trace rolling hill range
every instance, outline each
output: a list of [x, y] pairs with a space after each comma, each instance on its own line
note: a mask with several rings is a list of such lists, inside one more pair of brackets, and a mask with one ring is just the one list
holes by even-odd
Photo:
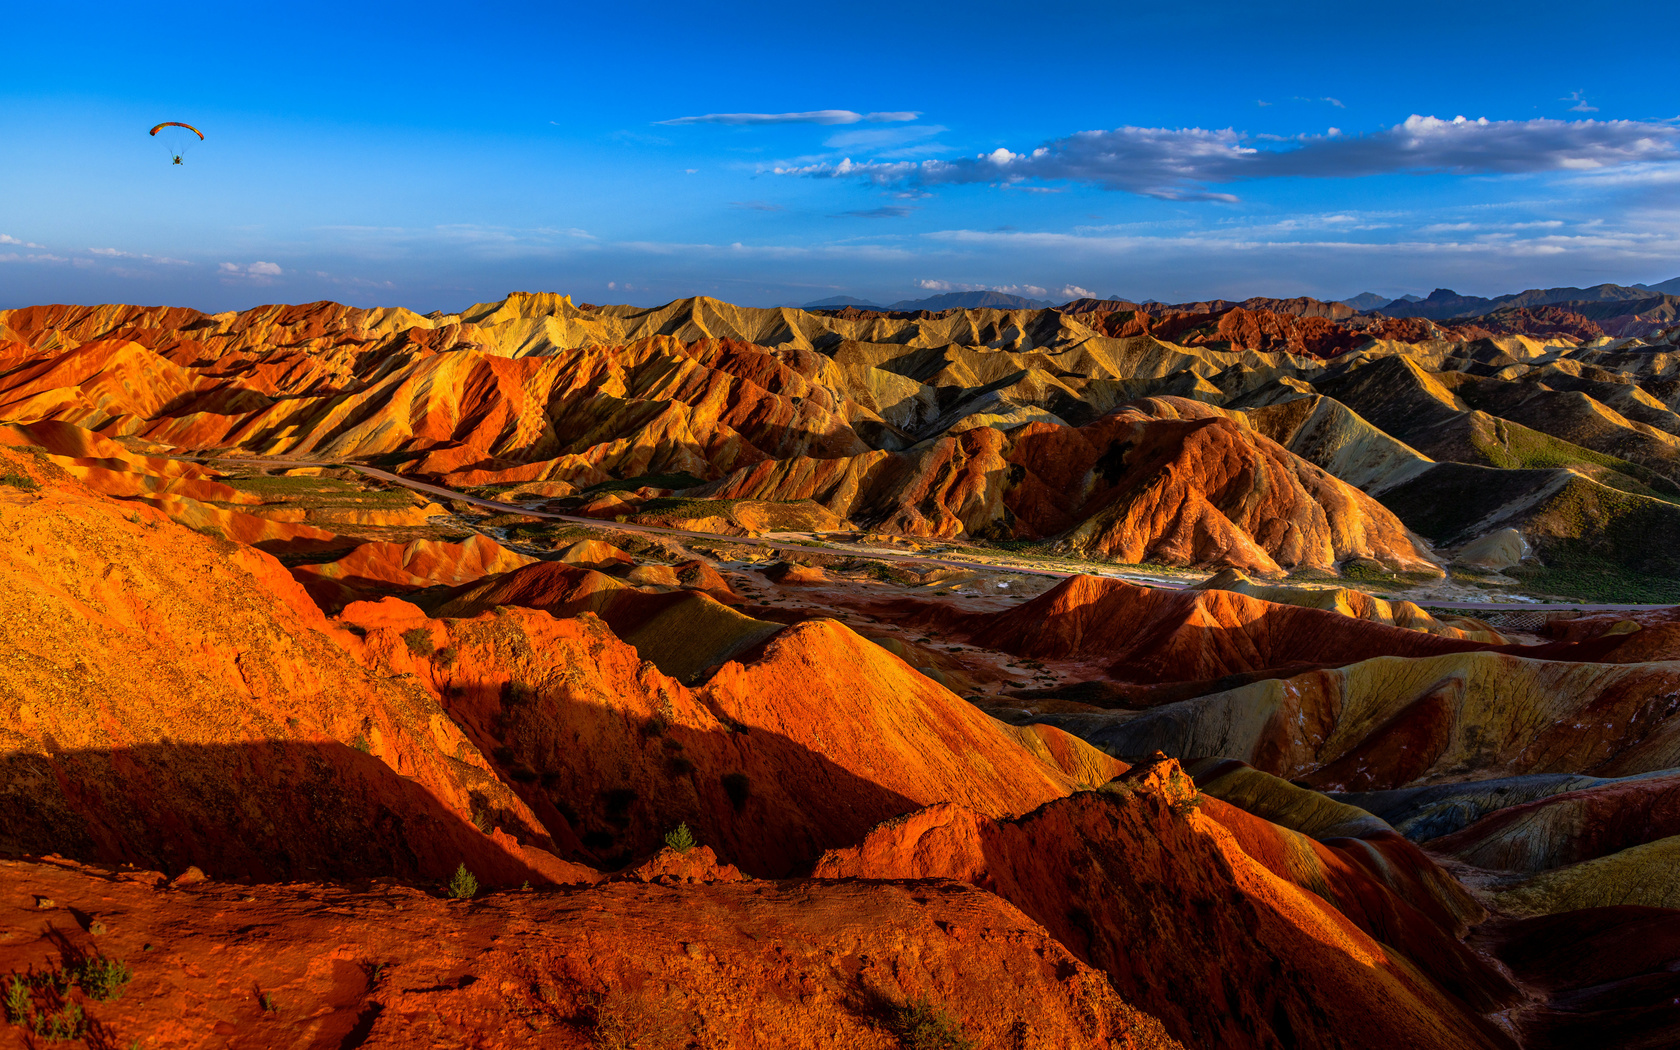
[[1460, 550], [1508, 528], [1521, 535], [1527, 557], [1479, 568], [1565, 598], [1644, 597], [1661, 591], [1680, 537], [1680, 390], [1675, 327], [1634, 339], [1559, 333], [1548, 321], [1548, 335], [1353, 315], [1350, 307], [1307, 300], [1210, 301], [1171, 308], [1085, 299], [1062, 309], [962, 309], [911, 314], [752, 309], [696, 298], [652, 310], [580, 306], [554, 295], [517, 295], [448, 316], [322, 304], [215, 314], [133, 307], [40, 307], [0, 312], [0, 417], [57, 422], [173, 451], [365, 462], [455, 488], [514, 491], [587, 516], [675, 523], [724, 515], [741, 499], [809, 509], [782, 527], [866, 529], [929, 539], [986, 541], [1132, 563], [1236, 568], [1261, 574], [1373, 572], [1402, 581], [1443, 577]]
[[522, 293], [449, 315], [315, 303], [217, 314], [157, 306], [40, 306], [0, 315], [0, 934], [0, 1046], [726, 1048], [1212, 1050], [1665, 1047], [1680, 1034], [1680, 524], [1680, 326], [1616, 335], [1574, 302], [1505, 304], [1475, 317], [1379, 316], [1309, 299], [902, 310], [743, 308], [702, 297], [648, 310]]

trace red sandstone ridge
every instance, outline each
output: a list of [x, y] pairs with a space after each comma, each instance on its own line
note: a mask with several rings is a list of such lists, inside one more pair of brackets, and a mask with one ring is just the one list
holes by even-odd
[[784, 629], [758, 651], [723, 664], [702, 687], [690, 688], [663, 674], [592, 615], [558, 620], [543, 612], [506, 607], [474, 619], [427, 620], [419, 610], [394, 600], [348, 606], [343, 620], [364, 630], [369, 657], [385, 674], [416, 675], [545, 824], [575, 829], [588, 849], [567, 856], [596, 866], [649, 852], [681, 821], [724, 859], [755, 875], [784, 875], [804, 869], [822, 850], [855, 840], [877, 822], [931, 803], [953, 800], [998, 817], [1017, 814], [1111, 774], [1113, 761], [1054, 729], [1036, 736], [1002, 725], [838, 623], [817, 620]]
[[866, 507], [890, 506], [883, 527], [911, 535], [953, 538], [966, 534], [1053, 540], [1056, 548], [1113, 561], [1227, 565], [1272, 576], [1294, 568], [1333, 569], [1347, 557], [1370, 558], [1401, 570], [1441, 573], [1428, 551], [1391, 513], [1374, 500], [1215, 409], [1179, 398], [1154, 398], [1076, 428], [1033, 422], [1006, 433], [983, 427], [939, 440], [921, 452], [816, 461], [801, 459], [748, 467], [699, 492], [716, 498], [813, 499], [843, 517], [867, 520]]
[[221, 877], [288, 878], [381, 875], [442, 879], [464, 860], [497, 885], [572, 879], [581, 870], [550, 852], [576, 842], [562, 825], [552, 832], [505, 786], [425, 691], [368, 671], [356, 656], [357, 639], [333, 627], [278, 562], [256, 550], [182, 528], [148, 507], [96, 497], [45, 459], [0, 449], [1, 473], [31, 478], [30, 487], [0, 486], [0, 583], [12, 597], [6, 609], [6, 644], [0, 655], [0, 713], [8, 740], [0, 783], [29, 789], [0, 791], [0, 847], [10, 852], [55, 853], [108, 863], [132, 862], [176, 873], [193, 864]]
[[[991, 889], [1039, 921], [1081, 957], [1105, 972], [1122, 995], [1160, 1017], [1171, 1034], [1190, 1046], [1239, 1048], [1297, 1045], [1387, 1048], [1491, 1047], [1505, 1045], [1501, 1036], [1460, 999], [1420, 976], [1411, 962], [1375, 940], [1315, 894], [1286, 881], [1249, 856], [1221, 824], [1196, 810], [1194, 786], [1179, 772], [1181, 786], [1149, 780], [1149, 769], [1105, 792], [1084, 793], [1055, 802], [1015, 821], [1001, 822], [952, 805], [926, 809], [885, 824], [854, 848], [829, 852], [814, 871], [825, 878], [955, 878]], [[1504, 983], [1489, 970], [1480, 977], [1496, 997]], [[1385, 1018], [1381, 1027], [1362, 1023], [1372, 1017]]]
[[1231, 675], [1312, 665], [1341, 666], [1380, 655], [1425, 656], [1491, 649], [1488, 644], [1438, 636], [1353, 618], [1324, 610], [1277, 604], [1229, 591], [1165, 590], [1137, 586], [1111, 578], [1077, 576], [1019, 607], [992, 614], [959, 615], [931, 608], [923, 615], [978, 645], [1032, 658], [1074, 658], [1105, 661], [1108, 675], [1118, 681], [1144, 683], [1209, 681]]

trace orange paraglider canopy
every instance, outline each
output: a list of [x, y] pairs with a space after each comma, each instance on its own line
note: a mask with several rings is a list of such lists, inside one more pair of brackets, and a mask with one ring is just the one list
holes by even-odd
[[167, 127], [177, 127], [184, 128], [198, 136], [198, 140], [203, 140], [205, 135], [193, 126], [179, 122], [164, 122], [155, 126], [150, 130], [149, 135], [156, 136], [161, 129]]

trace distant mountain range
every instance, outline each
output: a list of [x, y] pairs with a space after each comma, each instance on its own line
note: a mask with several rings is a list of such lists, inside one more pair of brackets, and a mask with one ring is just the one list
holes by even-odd
[[[1680, 277], [1656, 284], [1603, 284], [1587, 288], [1565, 287], [1533, 289], [1491, 298], [1461, 295], [1449, 289], [1437, 289], [1426, 298], [1411, 294], [1392, 297], [1369, 291], [1337, 302], [1358, 313], [1442, 320], [1483, 316], [1506, 308], [1531, 308], [1557, 304], [1618, 303], [1660, 299], [1664, 295], [1680, 296]], [[799, 308], [815, 310], [854, 309], [891, 312], [940, 311], [954, 309], [1043, 309], [1066, 304], [991, 291], [948, 292], [920, 299], [907, 299], [887, 304], [845, 295], [840, 295], [805, 303]], [[1074, 305], [1093, 302], [1129, 303], [1133, 301], [1117, 295], [1104, 300], [1077, 300]], [[1153, 299], [1140, 304], [1147, 307], [1155, 304]]]
[[1356, 296], [1339, 301], [1358, 311], [1365, 311], [1374, 310], [1385, 306], [1393, 302], [1414, 302], [1421, 301], [1421, 296], [1409, 294], [1396, 298], [1372, 292], [1365, 292]]
[[1437, 320], [1486, 315], [1505, 308], [1529, 308], [1564, 303], [1619, 303], [1661, 299], [1665, 295], [1680, 294], [1680, 277], [1654, 285], [1622, 286], [1608, 283], [1587, 288], [1565, 287], [1535, 289], [1491, 298], [1461, 295], [1449, 289], [1437, 289], [1426, 298], [1409, 302], [1393, 301], [1380, 306], [1362, 308], [1394, 317], [1418, 317]]
[[894, 312], [937, 311], [953, 309], [1040, 309], [1057, 306], [1056, 302], [990, 291], [948, 292], [917, 300], [902, 300], [886, 305], [842, 295], [803, 304], [802, 309], [842, 309], [848, 307], [866, 310], [878, 310]]

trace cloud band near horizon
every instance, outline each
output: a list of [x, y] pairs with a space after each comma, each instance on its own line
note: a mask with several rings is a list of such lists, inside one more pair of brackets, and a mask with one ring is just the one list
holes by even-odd
[[1212, 185], [1278, 177], [1345, 178], [1397, 173], [1524, 174], [1552, 171], [1590, 171], [1632, 164], [1680, 161], [1680, 126], [1667, 122], [1533, 119], [1528, 121], [1450, 120], [1414, 115], [1398, 125], [1366, 135], [1345, 135], [1333, 127], [1327, 134], [1281, 139], [1224, 130], [1123, 127], [1107, 131], [1082, 132], [1051, 141], [1025, 154], [1002, 148], [978, 156], [953, 160], [824, 163], [771, 169], [777, 174], [808, 177], [867, 178], [878, 183], [923, 186], [972, 183], [1075, 182], [1159, 199], [1235, 201], [1237, 196], [1207, 188]]
[[719, 113], [680, 117], [654, 122], [659, 125], [670, 126], [709, 124], [740, 126], [794, 124], [841, 125], [863, 122], [876, 123], [906, 122], [916, 120], [920, 113], [908, 111], [894, 111], [863, 113], [847, 110], [822, 110], [814, 111], [779, 113]]

